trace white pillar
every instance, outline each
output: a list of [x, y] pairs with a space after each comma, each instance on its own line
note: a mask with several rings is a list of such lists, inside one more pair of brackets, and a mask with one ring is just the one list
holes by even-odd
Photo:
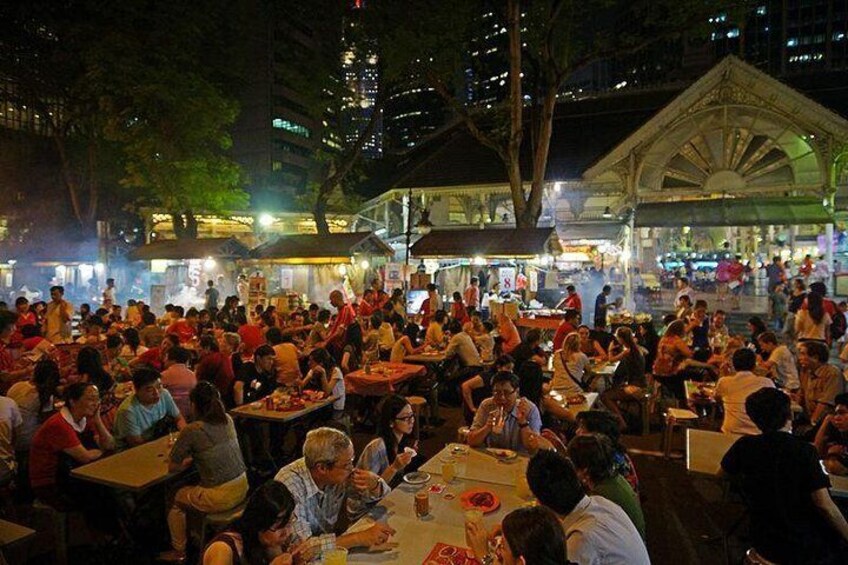
[[632, 312], [636, 311], [633, 289], [633, 278], [632, 273], [635, 255], [634, 250], [635, 237], [634, 216], [632, 213], [626, 228], [626, 234], [623, 266], [625, 270], [625, 307]]
[[828, 288], [830, 294], [832, 295], [833, 287], [832, 283], [833, 281], [833, 256], [834, 248], [833, 244], [834, 234], [834, 226], [831, 222], [825, 225], [826, 248], [825, 259], [827, 263], [829, 275], [827, 279], [824, 281]]

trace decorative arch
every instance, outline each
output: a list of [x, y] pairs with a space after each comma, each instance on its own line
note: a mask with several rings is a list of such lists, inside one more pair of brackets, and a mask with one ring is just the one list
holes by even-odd
[[824, 161], [813, 136], [805, 135], [801, 127], [786, 117], [766, 108], [743, 104], [712, 105], [696, 110], [681, 118], [652, 144], [642, 157], [637, 176], [638, 191], [682, 195], [711, 195], [728, 194], [745, 195], [792, 190], [805, 191], [820, 191], [826, 184]]

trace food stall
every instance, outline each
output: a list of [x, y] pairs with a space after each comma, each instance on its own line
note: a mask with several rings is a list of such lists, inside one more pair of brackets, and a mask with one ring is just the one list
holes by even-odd
[[360, 294], [375, 276], [383, 279], [382, 268], [393, 255], [393, 250], [372, 232], [349, 232], [345, 233], [285, 235], [254, 248], [245, 264], [249, 266], [251, 273], [261, 272], [265, 276], [271, 303], [278, 303], [284, 296], [291, 304], [291, 296], [310, 302], [327, 303], [331, 290], [342, 289], [351, 301], [354, 294]]
[[477, 229], [435, 230], [423, 236], [411, 247], [410, 254], [422, 264], [446, 297], [446, 309], [453, 291], [464, 291], [473, 275], [480, 280], [481, 293], [494, 288], [499, 291], [499, 298], [488, 303], [491, 313], [503, 313], [515, 319], [520, 328], [526, 315], [538, 320], [545, 316], [553, 318], [558, 314], [549, 310], [538, 310], [539, 317], [530, 306], [542, 307], [535, 299], [540, 290], [557, 283], [551, 266], [555, 257], [562, 252], [555, 228], [547, 228]]
[[223, 304], [223, 297], [234, 293], [236, 276], [240, 273], [239, 261], [248, 255], [250, 249], [234, 237], [224, 238], [169, 239], [156, 240], [132, 250], [127, 256], [128, 261], [144, 261], [149, 263], [151, 290], [151, 304], [158, 310], [156, 302], [162, 301], [188, 306], [203, 307], [205, 300], [205, 292], [207, 281], [214, 280], [220, 293], [219, 306]]

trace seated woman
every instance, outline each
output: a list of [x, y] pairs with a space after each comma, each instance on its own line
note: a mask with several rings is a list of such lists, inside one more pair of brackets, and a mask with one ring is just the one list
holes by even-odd
[[613, 448], [613, 465], [616, 471], [623, 476], [637, 494], [639, 493], [639, 482], [634, 465], [625, 448], [620, 442], [620, 432], [617, 421], [614, 416], [605, 411], [599, 410], [590, 410], [579, 413], [576, 417], [577, 425], [576, 434], [580, 435], [592, 433], [596, 433], [606, 436], [610, 441]]
[[440, 349], [444, 348], [447, 340], [444, 331], [444, 327], [447, 319], [447, 315], [446, 311], [440, 309], [435, 312], [426, 329], [425, 336], [425, 345], [435, 349]]
[[205, 513], [215, 513], [229, 510], [244, 501], [248, 491], [248, 482], [235, 428], [232, 419], [226, 412], [218, 391], [212, 383], [200, 381], [190, 394], [191, 411], [195, 419], [181, 431], [170, 453], [169, 471], [178, 472], [194, 465], [200, 477], [200, 485], [182, 487], [177, 492], [167, 518], [173, 550], [160, 554], [160, 560], [173, 561], [184, 561], [187, 538], [186, 511], [192, 509]]
[[295, 501], [287, 487], [278, 481], [270, 480], [263, 484], [249, 497], [242, 515], [237, 521], [215, 537], [203, 551], [202, 565], [248, 565], [272, 563], [278, 565], [294, 563], [292, 548], [288, 546], [292, 538], [292, 526]]
[[609, 438], [601, 434], [592, 433], [575, 436], [568, 444], [568, 456], [574, 465], [576, 471], [588, 494], [601, 496], [618, 505], [630, 518], [643, 540], [645, 539], [645, 520], [639, 499], [632, 487], [615, 469], [614, 450]]
[[[480, 563], [500, 563], [504, 565], [562, 565], [567, 563], [564, 528], [556, 515], [544, 506], [517, 508], [505, 516], [500, 526], [488, 533], [481, 523], [465, 521], [466, 544], [471, 548]], [[495, 551], [499, 552], [494, 556], [490, 550], [490, 541], [494, 541], [499, 533], [503, 534], [503, 545]]]
[[693, 353], [684, 340], [686, 326], [684, 321], [676, 320], [668, 326], [658, 345], [657, 356], [653, 369], [653, 375], [661, 385], [668, 389], [670, 393], [680, 401], [686, 401], [683, 370], [685, 361], [692, 358]]
[[[494, 326], [491, 321], [481, 322], [479, 330], [476, 325], [472, 325], [473, 332], [472, 338], [479, 351], [484, 362], [493, 359], [495, 347], [495, 341], [492, 333]], [[474, 319], [479, 320], [476, 316]]]
[[490, 368], [486, 369], [479, 374], [468, 379], [463, 382], [460, 387], [463, 403], [466, 424], [470, 425], [479, 404], [482, 400], [491, 396], [491, 381], [495, 374], [502, 371], [513, 372], [514, 366], [514, 361], [512, 357], [508, 355], [501, 355]]
[[73, 467], [86, 464], [101, 458], [105, 452], [115, 448], [114, 439], [102, 422], [99, 410], [100, 396], [97, 388], [93, 383], [83, 381], [71, 384], [65, 390], [65, 406], [46, 420], [33, 437], [30, 449], [29, 469], [30, 483], [36, 497], [41, 501], [60, 511], [82, 510], [91, 524], [101, 531], [114, 533], [115, 527], [114, 513], [107, 507], [111, 497], [96, 485], [70, 478], [70, 471]]
[[329, 396], [335, 396], [337, 400], [333, 401], [333, 420], [339, 420], [344, 417], [345, 401], [346, 397], [344, 379], [342, 372], [335, 360], [326, 349], [320, 348], [312, 351], [308, 357], [309, 370], [304, 378], [297, 382], [299, 388], [303, 389], [311, 385], [323, 391]]
[[612, 387], [601, 395], [602, 402], [618, 419], [622, 429], [626, 428], [626, 423], [618, 406], [618, 402], [639, 401], [647, 386], [645, 371], [645, 360], [640, 347], [636, 341], [630, 328], [622, 326], [615, 331], [615, 337], [620, 347], [619, 352], [611, 355], [610, 360], [620, 362], [612, 378]]
[[836, 396], [834, 401], [835, 405], [834, 412], [826, 416], [815, 437], [814, 444], [829, 473], [837, 475], [848, 475], [848, 392]]
[[378, 437], [367, 444], [360, 455], [356, 468], [368, 470], [383, 478], [386, 482], [391, 484], [396, 477], [412, 460], [414, 454], [405, 448], [416, 451], [418, 442], [411, 437], [415, 424], [415, 417], [411, 406], [403, 396], [392, 394], [385, 397], [377, 407], [378, 418], [376, 431]]
[[362, 329], [360, 323], [353, 323], [348, 326], [345, 335], [345, 345], [342, 352], [340, 367], [344, 375], [345, 374], [358, 370], [363, 363], [363, 342]]
[[565, 337], [562, 349], [553, 354], [553, 365], [554, 375], [549, 387], [567, 394], [578, 394], [588, 389], [591, 382], [591, 373], [587, 370], [590, 362], [586, 354], [580, 350], [580, 336], [576, 333], [572, 333]]
[[[420, 330], [417, 324], [413, 322], [409, 322], [405, 327], [403, 334], [398, 337], [391, 349], [390, 362], [395, 363], [402, 363], [406, 355], [418, 354], [424, 350], [424, 346], [417, 346], [418, 335]], [[399, 317], [395, 319], [395, 323], [401, 323]]]
[[77, 354], [77, 374], [80, 381], [89, 382], [96, 386], [100, 395], [99, 413], [106, 428], [111, 430], [113, 425], [116, 413], [121, 401], [115, 394], [115, 380], [104, 367], [100, 352], [92, 346], [84, 346]]
[[606, 352], [599, 342], [591, 338], [591, 331], [589, 327], [585, 325], [578, 326], [577, 332], [580, 338], [580, 351], [589, 357], [601, 361], [606, 360]]
[[135, 327], [130, 327], [123, 330], [122, 334], [124, 343], [123, 347], [120, 351], [119, 356], [125, 359], [129, 360], [133, 359], [146, 352], [149, 349], [142, 344], [139, 332]]

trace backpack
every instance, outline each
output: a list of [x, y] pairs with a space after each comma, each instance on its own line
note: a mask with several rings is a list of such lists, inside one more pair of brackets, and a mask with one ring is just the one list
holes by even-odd
[[837, 340], [845, 335], [848, 324], [846, 321], [845, 315], [837, 309], [832, 321], [830, 328], [830, 332], [832, 340]]

